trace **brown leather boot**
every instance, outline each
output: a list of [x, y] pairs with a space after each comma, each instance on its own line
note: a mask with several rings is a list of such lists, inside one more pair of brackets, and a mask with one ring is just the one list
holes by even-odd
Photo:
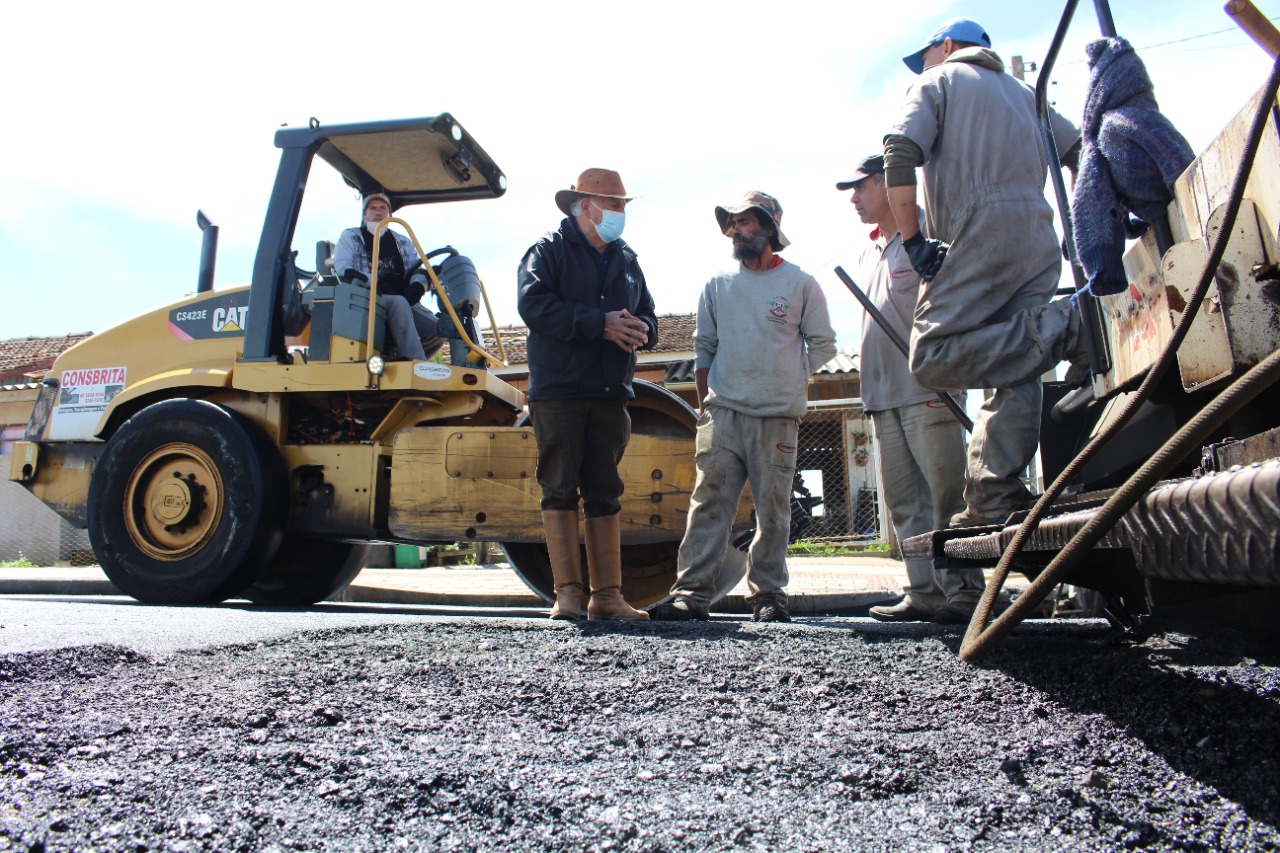
[[550, 611], [550, 618], [560, 620], [580, 620], [586, 618], [586, 594], [584, 590], [579, 539], [578, 511], [574, 510], [544, 510], [542, 514], [545, 534], [552, 570], [554, 588], [556, 599]]
[[585, 537], [591, 593], [588, 608], [588, 620], [613, 620], [617, 619], [648, 620], [648, 613], [634, 609], [626, 602], [621, 591], [620, 514], [614, 514], [609, 516], [585, 519]]

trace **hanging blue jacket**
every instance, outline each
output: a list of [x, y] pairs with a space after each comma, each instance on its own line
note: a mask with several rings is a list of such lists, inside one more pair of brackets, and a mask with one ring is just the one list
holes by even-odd
[[657, 343], [658, 331], [653, 302], [635, 253], [622, 239], [611, 242], [602, 254], [589, 244], [573, 217], [566, 217], [557, 230], [546, 234], [526, 252], [518, 271], [518, 310], [529, 330], [527, 345], [529, 372], [528, 398], [537, 400], [609, 398], [632, 399], [636, 356], [603, 337], [605, 313], [625, 309], [650, 328], [644, 349], [651, 349]]
[[[1195, 157], [1187, 141], [1159, 110], [1150, 79], [1140, 58], [1124, 38], [1099, 39], [1086, 46], [1091, 73], [1082, 129], [1083, 144], [1072, 206], [1075, 248], [1093, 294], [1099, 296], [1124, 292], [1128, 287], [1122, 261], [1126, 237], [1140, 237], [1149, 222], [1165, 214], [1172, 197], [1172, 185]], [[1131, 221], [1130, 212], [1139, 218]]]

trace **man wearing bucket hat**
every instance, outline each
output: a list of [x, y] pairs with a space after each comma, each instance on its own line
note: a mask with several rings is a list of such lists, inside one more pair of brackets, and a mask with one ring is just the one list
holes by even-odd
[[[529, 407], [538, 449], [536, 476], [542, 491], [541, 509], [556, 596], [551, 619], [648, 619], [648, 615], [631, 607], [622, 595], [620, 498], [624, 487], [617, 470], [631, 434], [627, 402], [635, 396], [632, 387], [637, 349], [653, 347], [658, 337], [654, 305], [635, 253], [621, 238], [629, 197], [618, 172], [594, 167], [583, 172], [569, 189], [557, 192], [555, 202], [566, 218], [527, 251], [518, 270], [518, 311], [528, 327]], [[583, 508], [589, 592], [583, 590], [578, 510], [580, 499]]]
[[[964, 509], [965, 455], [963, 428], [935, 391], [923, 387], [912, 378], [906, 358], [867, 313], [863, 321], [859, 368], [864, 409], [871, 416], [878, 440], [881, 483], [884, 500], [900, 541], [949, 525], [951, 517]], [[853, 190], [851, 200], [862, 222], [875, 226], [858, 259], [859, 280], [874, 305], [903, 340], [909, 338], [921, 283], [902, 245], [884, 185], [884, 155], [864, 157], [850, 179], [835, 184], [838, 191]], [[944, 623], [967, 623], [984, 589], [982, 570], [934, 571], [931, 559], [906, 559], [907, 585], [898, 604], [871, 607], [869, 615], [880, 621], [936, 621]]]
[[[911, 264], [923, 280], [910, 340], [910, 370], [917, 382], [929, 389], [994, 388], [978, 416], [969, 445], [964, 510], [951, 518], [952, 527], [1000, 523], [1031, 500], [1020, 476], [1037, 449], [1042, 391], [1040, 377], [1062, 360], [1081, 361], [1079, 315], [1066, 300], [1050, 301], [1058, 285], [1062, 260], [1051, 208], [1043, 195], [1049, 165], [1040, 138], [1033, 90], [1006, 72], [983, 26], [968, 18], [945, 21], [904, 63], [919, 76], [884, 141], [886, 183], [890, 204]], [[1064, 165], [1074, 163], [1080, 132], [1056, 112], [1052, 114], [1053, 135]], [[915, 167], [922, 166], [927, 236], [918, 227]]]
[[749, 481], [758, 527], [749, 551], [749, 599], [755, 621], [789, 621], [786, 589], [788, 574], [785, 558], [790, 528], [790, 503], [795, 474], [799, 418], [806, 413], [809, 375], [835, 355], [835, 334], [830, 323], [825, 296], [813, 277], [775, 254], [791, 244], [781, 230], [782, 207], [773, 196], [753, 190], [736, 203], [714, 208], [720, 232], [731, 239], [737, 268], [711, 277], [699, 299], [695, 333], [695, 378], [701, 409], [696, 438], [696, 480], [690, 503], [685, 535], [678, 553], [678, 574], [668, 600], [652, 610], [652, 618], [670, 620], [706, 619], [717, 572], [723, 560], [743, 488]]
[[[401, 357], [416, 360], [424, 360], [439, 349], [443, 342], [439, 337], [436, 317], [420, 303], [426, 292], [428, 279], [412, 239], [387, 227], [383, 231], [379, 247], [378, 304], [385, 313], [387, 329]], [[344, 230], [335, 248], [333, 262], [334, 272], [340, 281], [370, 286], [374, 234], [378, 224], [391, 216], [391, 201], [385, 193], [375, 192], [362, 197], [362, 225]]]

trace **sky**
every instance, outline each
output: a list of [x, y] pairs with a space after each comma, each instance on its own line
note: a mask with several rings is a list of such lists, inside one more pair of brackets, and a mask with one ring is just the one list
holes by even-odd
[[[509, 189], [502, 198], [400, 209], [426, 249], [452, 244], [476, 263], [501, 326], [516, 323], [515, 270], [525, 250], [561, 218], [552, 198], [586, 167], [615, 168], [638, 199], [629, 205], [625, 239], [639, 254], [659, 314], [694, 312], [701, 284], [729, 263], [729, 242], [714, 225], [713, 209], [758, 188], [780, 199], [783, 229], [793, 244], [783, 255], [816, 276], [827, 296], [840, 346], [857, 346], [862, 312], [831, 270], [839, 263], [850, 267], [868, 232], [835, 184], [878, 147], [913, 77], [902, 63], [944, 19], [963, 14], [983, 23], [1002, 57], [1042, 63], [1061, 14], [1061, 5], [1007, 0], [899, 0], [892, 4], [812, 2], [558, 2], [375, 3], [269, 0], [192, 3], [12, 3], [5, 11], [6, 48], [1, 52], [0, 223], [4, 308], [0, 313], [0, 339], [101, 331], [194, 291], [200, 253], [199, 208], [221, 228], [215, 288], [247, 284], [278, 159], [272, 136], [278, 126], [453, 114], [507, 174]], [[1140, 49], [1163, 109], [1197, 151], [1204, 147], [1264, 82], [1271, 62], [1224, 14], [1222, 0], [1127, 0], [1113, 4], [1117, 30]], [[294, 243], [305, 266], [317, 240], [331, 239], [359, 221], [359, 199], [318, 160]], [[1091, 2], [1084, 0], [1052, 76], [1051, 96], [1060, 112], [1079, 121], [1087, 78], [1082, 45], [1100, 34]], [[1280, 15], [1280, 0], [1261, 0], [1264, 16]]]

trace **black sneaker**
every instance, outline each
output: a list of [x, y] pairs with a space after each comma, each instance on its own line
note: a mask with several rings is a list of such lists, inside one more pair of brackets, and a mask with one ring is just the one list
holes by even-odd
[[765, 602], [753, 608], [753, 621], [760, 622], [792, 622], [791, 616], [783, 604], [776, 602]]
[[700, 605], [690, 597], [685, 595], [676, 595], [671, 599], [656, 606], [649, 611], [650, 619], [658, 621], [707, 621], [711, 618], [708, 609]]

